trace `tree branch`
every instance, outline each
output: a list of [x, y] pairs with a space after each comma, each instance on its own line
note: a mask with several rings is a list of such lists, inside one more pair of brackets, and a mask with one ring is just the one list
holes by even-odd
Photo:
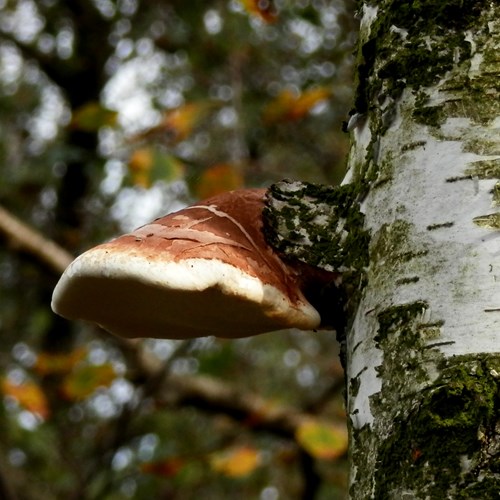
[[126, 357], [136, 370], [135, 378], [148, 381], [151, 385], [151, 392], [147, 395], [155, 397], [158, 404], [172, 406], [192, 406], [211, 413], [223, 413], [257, 430], [267, 431], [280, 436], [294, 439], [295, 432], [300, 424], [305, 421], [317, 417], [314, 413], [288, 406], [277, 404], [257, 394], [243, 391], [239, 388], [213, 377], [202, 375], [176, 375], [168, 372], [169, 361], [166, 366], [154, 356], [141, 348], [141, 342], [136, 340], [116, 339]]
[[163, 385], [158, 397], [158, 403], [177, 406], [182, 405], [190, 405], [212, 413], [223, 413], [245, 424], [254, 429], [267, 431], [285, 437], [294, 439], [295, 431], [302, 422], [317, 417], [304, 413], [293, 407], [277, 404], [254, 393], [244, 392], [239, 388], [226, 383], [212, 377], [202, 375], [190, 376], [181, 376], [170, 374]]
[[0, 233], [3, 233], [9, 245], [18, 251], [27, 253], [56, 273], [60, 275], [73, 259], [72, 255], [54, 242], [44, 236], [38, 231], [24, 223], [5, 209], [0, 206]]

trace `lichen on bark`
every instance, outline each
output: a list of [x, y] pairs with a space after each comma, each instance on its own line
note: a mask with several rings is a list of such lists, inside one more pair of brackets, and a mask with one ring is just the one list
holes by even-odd
[[[360, 207], [360, 200], [363, 196], [361, 185], [354, 183], [338, 186], [331, 186], [285, 180], [271, 185], [266, 194], [266, 204], [263, 215], [263, 229], [266, 241], [286, 259], [302, 262], [316, 270], [321, 269], [327, 271], [332, 278], [320, 288], [316, 282], [312, 289], [306, 285], [304, 291], [306, 296], [320, 314], [322, 327], [330, 328], [336, 331], [340, 347], [341, 362], [345, 363], [345, 335], [348, 317], [357, 304], [360, 292], [363, 288], [368, 259], [369, 234], [364, 227], [364, 217]], [[309, 267], [305, 274], [312, 272]]]
[[[468, 63], [471, 53], [471, 45], [467, 38], [467, 30], [478, 28], [477, 22], [483, 10], [491, 5], [488, 0], [448, 0], [444, 1], [428, 0], [417, 2], [408, 2], [404, 0], [380, 0], [369, 3], [379, 9], [377, 17], [371, 26], [369, 36], [360, 47], [360, 63], [358, 67], [358, 84], [355, 101], [355, 113], [372, 113], [377, 108], [377, 119], [380, 134], [388, 127], [395, 113], [394, 107], [404, 88], [410, 88], [417, 98], [413, 117], [419, 122], [431, 125], [440, 125], [449, 113], [443, 113], [440, 106], [428, 106], [427, 88], [436, 84], [445, 74], [464, 61]], [[481, 112], [474, 94], [482, 90], [476, 86], [480, 83], [466, 78], [456, 83], [468, 91], [464, 95], [476, 115]], [[487, 31], [486, 26], [480, 26], [480, 31]], [[491, 102], [492, 107], [499, 104]], [[487, 116], [491, 116], [490, 109]]]
[[363, 227], [363, 215], [360, 210], [359, 200], [360, 196], [354, 183], [341, 186], [330, 186], [286, 180], [271, 185], [266, 196], [266, 206], [264, 210], [264, 231], [267, 241], [275, 248], [287, 257], [300, 260], [310, 265], [334, 272], [361, 272], [368, 264], [368, 233]]

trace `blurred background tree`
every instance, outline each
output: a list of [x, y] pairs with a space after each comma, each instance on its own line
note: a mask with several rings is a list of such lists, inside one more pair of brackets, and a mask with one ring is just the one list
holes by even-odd
[[[74, 255], [107, 238], [204, 197], [243, 186], [264, 186], [285, 177], [333, 184], [341, 178], [348, 145], [340, 126], [347, 116], [353, 94], [352, 55], [356, 33], [353, 0], [228, 0], [194, 1], [160, 0], [0, 0], [0, 205], [0, 394], [0, 498], [15, 499], [240, 498], [276, 499], [281, 498], [345, 498], [346, 483], [346, 431], [341, 391], [343, 380], [334, 333], [286, 331], [243, 340], [220, 340], [123, 342], [85, 324], [70, 324], [50, 311], [51, 293], [67, 258], [49, 245], [49, 259], [42, 257], [42, 247], [52, 241]], [[36, 237], [31, 248], [25, 245], [25, 238]]]

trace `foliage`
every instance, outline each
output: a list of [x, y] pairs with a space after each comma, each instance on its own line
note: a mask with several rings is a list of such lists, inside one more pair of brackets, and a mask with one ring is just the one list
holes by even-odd
[[[351, 55], [355, 33], [352, 5], [345, 0], [287, 2], [140, 0], [0, 0], [0, 205], [73, 254], [198, 198], [243, 186], [264, 186], [283, 177], [331, 183], [340, 178], [348, 142], [340, 130], [351, 100]], [[0, 330], [3, 345], [0, 355], [0, 495], [31, 499], [81, 498], [96, 499], [149, 498], [208, 498], [298, 498], [313, 487], [319, 498], [341, 498], [345, 484], [343, 435], [337, 428], [344, 418], [339, 388], [342, 383], [334, 334], [290, 331], [230, 342], [210, 338], [188, 343], [149, 340], [139, 344], [121, 342], [85, 324], [70, 324], [50, 312], [50, 295], [60, 273], [12, 246], [0, 231]], [[219, 406], [201, 391], [195, 399], [168, 382], [170, 376], [198, 378], [203, 375], [245, 396], [247, 402], [266, 401], [258, 412]], [[271, 420], [276, 408], [283, 406], [308, 417], [309, 428]]]

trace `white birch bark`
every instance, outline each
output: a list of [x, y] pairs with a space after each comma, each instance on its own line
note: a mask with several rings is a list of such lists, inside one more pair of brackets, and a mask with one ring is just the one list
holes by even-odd
[[[364, 5], [362, 11], [360, 47], [364, 48], [365, 66], [359, 82], [366, 87], [367, 107], [351, 124], [353, 141], [347, 182], [361, 182], [369, 187], [361, 206], [370, 235], [370, 263], [364, 290], [347, 336], [348, 417], [350, 422], [352, 471], [350, 495], [352, 499], [471, 498], [498, 498], [500, 487], [500, 214], [499, 179], [500, 169], [500, 9], [499, 2], [459, 2], [437, 2], [443, 7], [449, 4], [450, 10], [444, 14], [427, 13], [432, 18], [419, 33], [412, 32], [409, 14], [387, 16], [391, 8], [401, 8], [401, 2], [382, 1]], [[418, 40], [426, 43], [431, 57], [442, 52], [444, 61], [452, 64], [444, 71], [423, 57], [421, 72], [434, 72], [435, 80], [422, 86], [415, 82], [415, 67], [395, 66], [399, 74], [388, 74], [387, 63], [401, 57], [401, 50]], [[373, 61], [367, 61], [367, 42], [377, 36]], [[396, 80], [405, 87], [399, 95], [391, 91]], [[415, 11], [415, 25], [423, 14]], [[444, 16], [459, 16], [455, 23]]]

